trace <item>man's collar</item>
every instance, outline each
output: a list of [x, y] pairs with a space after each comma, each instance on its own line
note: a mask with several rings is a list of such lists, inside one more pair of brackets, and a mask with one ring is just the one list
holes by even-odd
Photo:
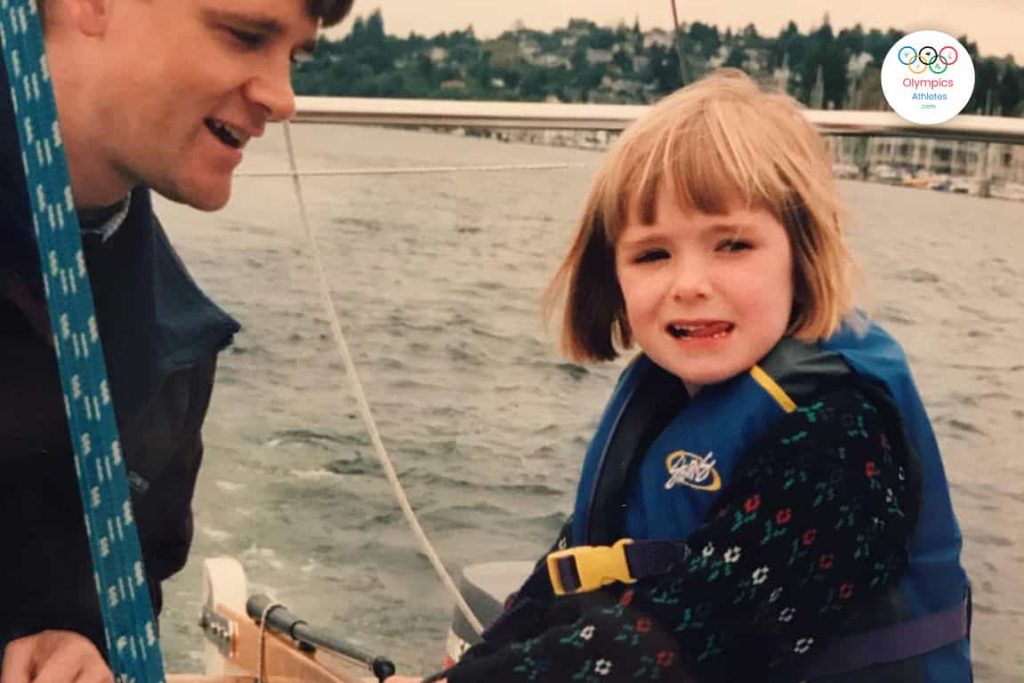
[[118, 229], [124, 222], [129, 213], [131, 206], [131, 193], [120, 202], [111, 206], [94, 209], [84, 209], [77, 212], [83, 234], [99, 235], [102, 242], [106, 242]]

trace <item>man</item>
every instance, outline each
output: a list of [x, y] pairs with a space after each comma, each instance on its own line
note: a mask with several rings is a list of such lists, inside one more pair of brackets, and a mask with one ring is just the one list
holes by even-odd
[[[352, 0], [42, 0], [48, 57], [112, 389], [154, 608], [161, 605], [160, 582], [183, 567], [192, 535], [190, 503], [202, 452], [200, 430], [211, 394], [216, 354], [229, 343], [239, 325], [203, 296], [182, 266], [151, 210], [149, 189], [202, 210], [219, 210], [229, 199], [232, 176], [247, 141], [262, 134], [266, 123], [288, 119], [296, 109], [290, 82], [290, 63], [313, 47], [318, 27], [338, 23], [351, 9]], [[103, 636], [31, 222], [7, 78], [0, 59], [0, 641], [2, 683], [96, 682], [112, 680], [102, 654]]]

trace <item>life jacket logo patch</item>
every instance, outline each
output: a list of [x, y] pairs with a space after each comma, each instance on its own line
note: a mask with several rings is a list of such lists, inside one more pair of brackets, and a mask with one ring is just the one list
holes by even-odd
[[669, 490], [678, 484], [702, 491], [717, 491], [721, 489], [721, 478], [715, 467], [716, 463], [712, 451], [705, 456], [681, 450], [670, 453], [667, 457], [665, 462], [669, 476], [664, 489]]

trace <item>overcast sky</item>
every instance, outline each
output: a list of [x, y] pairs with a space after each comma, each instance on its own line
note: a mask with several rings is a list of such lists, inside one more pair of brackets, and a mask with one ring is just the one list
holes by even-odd
[[[1024, 0], [849, 0], [825, 2], [818, 0], [676, 0], [681, 22], [700, 21], [736, 29], [753, 22], [761, 34], [776, 35], [791, 18], [803, 32], [820, 25], [825, 12], [829, 13], [833, 27], [837, 29], [860, 23], [866, 28], [896, 28], [907, 31], [926, 29], [940, 30], [955, 36], [966, 34], [986, 56], [1012, 54], [1018, 65], [1024, 65]], [[585, 17], [603, 25], [639, 19], [643, 28], [672, 26], [671, 0], [433, 0], [356, 0], [354, 15], [365, 15], [378, 8], [382, 10], [387, 33], [405, 36], [411, 31], [428, 35], [473, 25], [478, 37], [493, 37], [520, 19], [527, 27], [545, 30], [565, 25], [569, 17]], [[344, 33], [352, 23], [350, 19], [332, 34]]]

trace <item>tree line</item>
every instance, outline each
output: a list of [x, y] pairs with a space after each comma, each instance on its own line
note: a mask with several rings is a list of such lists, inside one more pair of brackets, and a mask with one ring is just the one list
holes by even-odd
[[[860, 25], [834, 32], [826, 15], [819, 27], [804, 35], [792, 21], [775, 36], [761, 35], [752, 24], [736, 32], [700, 22], [683, 25], [678, 36], [659, 29], [642, 30], [638, 23], [605, 28], [585, 19], [572, 19], [565, 27], [545, 32], [517, 26], [492, 39], [478, 39], [472, 27], [427, 37], [412, 32], [405, 38], [387, 34], [381, 11], [355, 19], [351, 33], [339, 40], [320, 39], [311, 58], [295, 67], [295, 87], [298, 94], [373, 97], [621, 103], [649, 103], [719, 66], [738, 66], [760, 82], [784, 90], [811, 108], [886, 109], [879, 78], [883, 57], [905, 33], [894, 29], [865, 29]], [[977, 76], [974, 94], [964, 113], [1024, 116], [1024, 70], [1010, 57], [980, 56], [977, 44], [965, 36], [958, 38], [973, 58]]]

